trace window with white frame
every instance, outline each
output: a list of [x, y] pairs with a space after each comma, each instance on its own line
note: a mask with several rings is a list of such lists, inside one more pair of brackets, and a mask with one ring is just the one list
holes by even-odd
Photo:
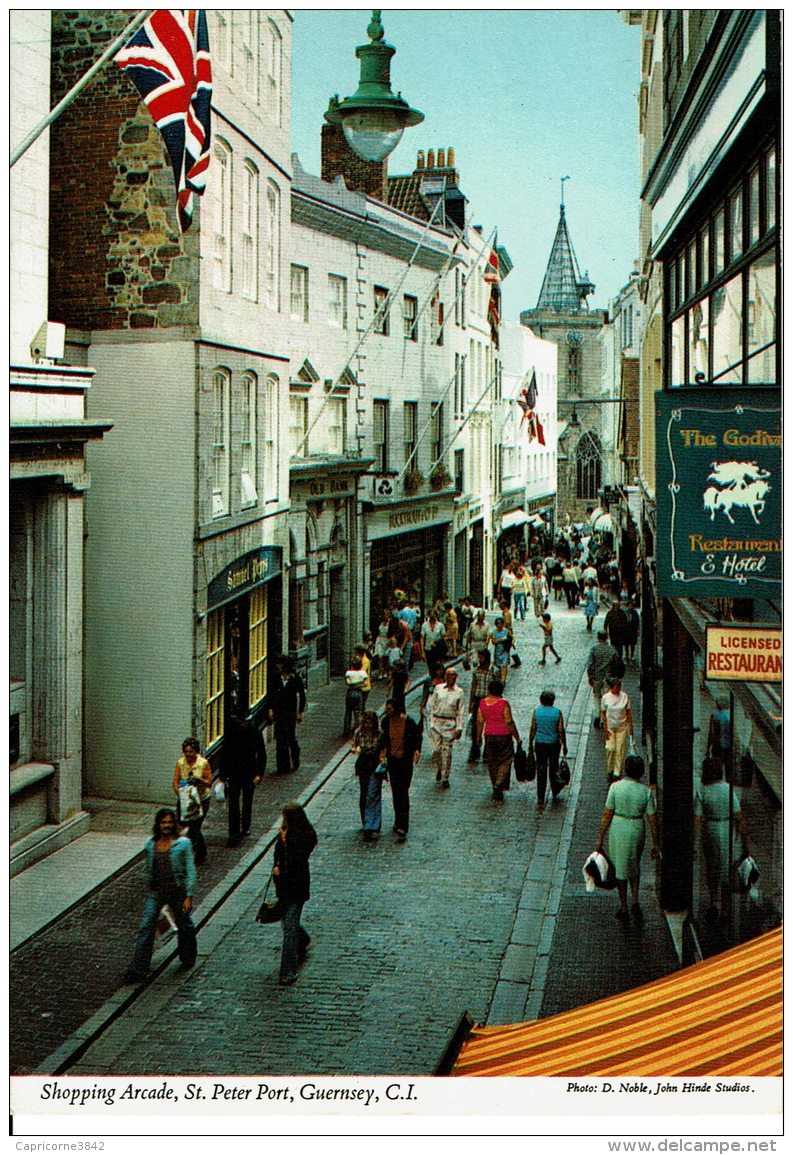
[[347, 400], [345, 396], [327, 398], [323, 419], [318, 422], [318, 428], [323, 429], [324, 439], [324, 451], [333, 454], [344, 454], [346, 445], [346, 426]]
[[418, 338], [418, 329], [417, 320], [418, 302], [416, 297], [411, 295], [405, 294], [403, 298], [403, 334], [406, 340], [416, 342]]
[[433, 465], [442, 464], [443, 450], [443, 423], [444, 407], [443, 402], [436, 402], [431, 405], [431, 443], [430, 447], [431, 455], [431, 461]]
[[389, 401], [374, 399], [373, 404], [373, 427], [374, 467], [377, 472], [383, 473], [388, 470]]
[[374, 309], [375, 313], [374, 326], [374, 333], [381, 335], [389, 335], [390, 326], [389, 323], [389, 312], [388, 305], [389, 289], [378, 286], [374, 286]]
[[221, 66], [230, 73], [232, 72], [232, 26], [225, 11], [215, 10], [214, 15], [215, 26], [212, 37], [212, 50], [213, 62]]
[[305, 456], [309, 453], [308, 446], [303, 444], [308, 430], [308, 397], [300, 395], [291, 395], [289, 399], [289, 416], [290, 420], [289, 437], [290, 454]]
[[268, 20], [266, 25], [265, 96], [265, 102], [268, 113], [275, 123], [280, 125], [282, 117], [282, 73], [283, 51], [281, 34], [272, 20]]
[[342, 329], [347, 329], [347, 278], [334, 274], [328, 274], [328, 322], [331, 326]]
[[259, 56], [259, 9], [249, 9], [236, 12], [241, 19], [242, 37], [241, 49], [242, 53], [242, 81], [245, 91], [256, 100], [258, 96]]
[[290, 271], [290, 313], [291, 319], [303, 322], [308, 322], [309, 316], [308, 273], [308, 267], [292, 264]]
[[212, 184], [215, 190], [213, 280], [215, 288], [229, 292], [232, 286], [231, 271], [231, 258], [232, 162], [231, 151], [225, 142], [218, 140], [214, 148], [214, 174]]
[[261, 461], [261, 475], [264, 501], [276, 500], [278, 495], [277, 455], [276, 450], [278, 443], [278, 421], [280, 405], [280, 380], [275, 374], [269, 374], [265, 380], [262, 431], [263, 439]]
[[242, 381], [240, 422], [241, 426], [240, 443], [240, 480], [241, 506], [246, 507], [257, 503], [258, 497], [256, 484], [257, 438], [257, 375], [252, 372], [245, 372]]
[[265, 299], [268, 306], [276, 312], [279, 308], [280, 232], [280, 216], [281, 212], [280, 189], [273, 181], [269, 181], [267, 187], [267, 210], [264, 266], [265, 288]]
[[258, 253], [259, 189], [259, 173], [255, 165], [250, 161], [246, 161], [243, 170], [242, 207], [242, 294], [252, 300], [257, 300], [258, 282]]
[[213, 411], [212, 415], [213, 427], [212, 460], [213, 465], [212, 484], [212, 517], [218, 517], [227, 514], [229, 510], [229, 456], [230, 395], [231, 373], [226, 369], [216, 369], [213, 374]]
[[404, 464], [408, 465], [410, 461], [410, 467], [413, 471], [418, 469], [418, 462], [414, 452], [416, 448], [418, 435], [418, 401], [408, 401], [403, 403], [403, 416], [404, 430], [403, 434], [404, 452]]

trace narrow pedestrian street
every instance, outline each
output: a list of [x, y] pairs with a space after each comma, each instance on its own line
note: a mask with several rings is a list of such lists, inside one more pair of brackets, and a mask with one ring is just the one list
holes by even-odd
[[[391, 808], [386, 787], [382, 838], [364, 845], [358, 828], [357, 785], [348, 757], [307, 806], [320, 840], [312, 861], [312, 896], [302, 918], [313, 939], [309, 958], [294, 988], [277, 986], [281, 928], [253, 922], [271, 859], [269, 853], [199, 932], [199, 965], [186, 977], [172, 964], [70, 1069], [70, 1074], [281, 1074], [431, 1074], [465, 1010], [477, 1021], [502, 1022], [539, 1015], [547, 975], [561, 973], [558, 964], [549, 969], [551, 941], [562, 890], [564, 864], [583, 759], [578, 759], [572, 783], [559, 802], [538, 810], [534, 784], [513, 784], [504, 803], [494, 803], [485, 767], [468, 765], [465, 738], [455, 750], [451, 790], [440, 791], [426, 748], [412, 781], [410, 838], [402, 845], [390, 834]], [[540, 631], [532, 615], [516, 628], [522, 667], [511, 670], [506, 690], [521, 732], [527, 738], [531, 710], [543, 688], [552, 688], [568, 723], [571, 755], [580, 753], [589, 724], [589, 694], [582, 680], [591, 643], [581, 612], [551, 604], [561, 664], [538, 667]], [[566, 885], [585, 894], [580, 869], [584, 855], [575, 848]], [[610, 901], [600, 895], [583, 899], [604, 914], [609, 933], [617, 937]], [[174, 1031], [152, 1030], [154, 1020], [179, 1024]], [[657, 961], [635, 980], [655, 977]], [[138, 910], [127, 911], [131, 938]]]

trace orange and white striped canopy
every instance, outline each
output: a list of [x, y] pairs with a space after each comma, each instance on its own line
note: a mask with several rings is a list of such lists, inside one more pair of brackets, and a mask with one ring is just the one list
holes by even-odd
[[777, 1076], [782, 1074], [782, 932], [781, 927], [719, 955], [622, 994], [544, 1019], [505, 1026], [474, 1027], [451, 1072], [453, 1076], [725, 1076]]

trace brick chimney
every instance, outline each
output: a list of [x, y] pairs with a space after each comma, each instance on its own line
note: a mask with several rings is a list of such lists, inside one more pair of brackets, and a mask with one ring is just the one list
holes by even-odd
[[341, 126], [323, 123], [321, 133], [321, 177], [323, 181], [332, 182], [341, 175], [349, 189], [359, 192], [383, 202], [388, 203], [388, 191], [387, 158], [380, 162], [363, 161], [349, 146]]

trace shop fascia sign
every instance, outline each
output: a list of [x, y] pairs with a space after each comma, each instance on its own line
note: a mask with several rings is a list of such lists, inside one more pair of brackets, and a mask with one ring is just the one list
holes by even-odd
[[777, 627], [747, 626], [731, 624], [707, 624], [706, 631], [705, 678], [712, 681], [781, 682], [783, 657], [782, 640], [782, 630]]
[[768, 598], [780, 595], [782, 568], [781, 498], [782, 492], [782, 449], [781, 396], [778, 390], [752, 387], [743, 390], [681, 389], [656, 394], [658, 592], [665, 597], [719, 597]]
[[281, 571], [282, 547], [265, 546], [241, 556], [222, 570], [208, 585], [208, 608], [212, 608], [236, 598], [265, 581], [271, 580]]

